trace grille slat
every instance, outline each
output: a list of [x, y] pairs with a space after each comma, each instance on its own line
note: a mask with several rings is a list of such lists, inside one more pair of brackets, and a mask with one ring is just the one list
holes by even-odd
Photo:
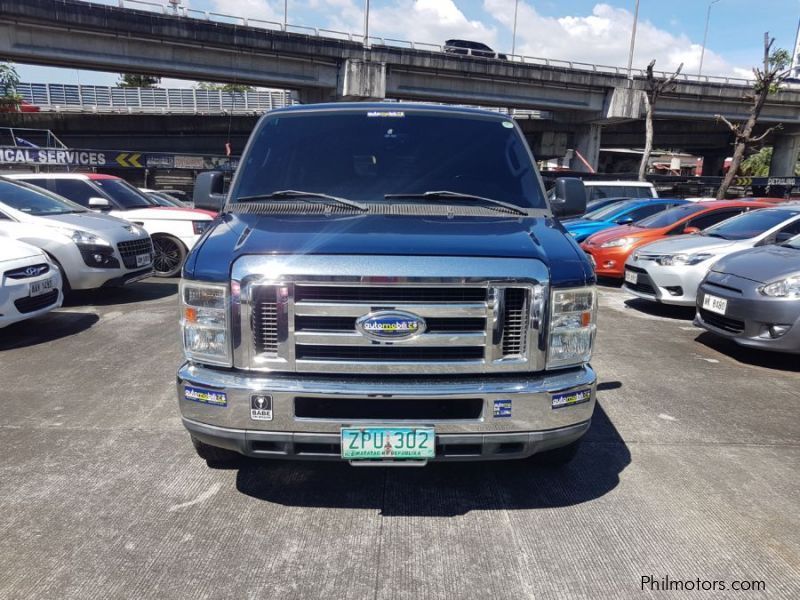
[[505, 311], [502, 341], [502, 355], [507, 356], [523, 355], [525, 348], [527, 330], [524, 326], [528, 315], [527, 303], [527, 290], [519, 288], [510, 288], [505, 291]]
[[119, 242], [117, 246], [126, 268], [137, 268], [137, 263], [136, 259], [137, 255], [148, 254], [152, 257], [153, 253], [153, 246], [150, 237], [143, 239]]
[[483, 347], [424, 347], [402, 346], [324, 346], [298, 345], [296, 349], [296, 357], [300, 360], [335, 360], [342, 361], [351, 360], [363, 362], [423, 361], [442, 361], [481, 360], [484, 354]]
[[277, 289], [273, 286], [258, 286], [254, 292], [254, 308], [251, 318], [251, 326], [254, 333], [256, 352], [267, 357], [277, 357], [278, 349], [278, 318]]
[[725, 331], [736, 334], [739, 334], [743, 332], [745, 328], [745, 322], [711, 312], [705, 309], [700, 308], [699, 311], [700, 315], [704, 322], [712, 326]]
[[56, 288], [38, 296], [21, 298], [14, 301], [15, 306], [19, 312], [24, 314], [36, 311], [44, 308], [53, 304], [57, 301], [59, 292]]
[[428, 288], [406, 287], [351, 287], [329, 286], [311, 286], [303, 285], [295, 287], [295, 302], [307, 301], [316, 302], [341, 302], [345, 303], [360, 302], [441, 302], [456, 303], [485, 302], [487, 297], [487, 288], [464, 288], [432, 287]]

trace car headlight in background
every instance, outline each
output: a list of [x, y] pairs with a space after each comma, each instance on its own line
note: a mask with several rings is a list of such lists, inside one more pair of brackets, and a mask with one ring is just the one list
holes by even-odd
[[591, 360], [593, 343], [596, 327], [596, 289], [592, 287], [581, 287], [583, 288], [553, 289], [551, 299], [551, 309], [548, 342], [547, 369], [581, 365]]
[[192, 221], [194, 235], [200, 235], [204, 233], [210, 226], [211, 222], [210, 220], [206, 220], [202, 221]]
[[759, 288], [759, 292], [764, 295], [772, 297], [796, 297], [800, 296], [800, 275], [796, 275], [788, 278], [767, 284]]
[[698, 264], [714, 256], [713, 254], [705, 253], [696, 253], [694, 254], [684, 254], [666, 255], [657, 259], [658, 264], [665, 266], [676, 266], [685, 265], [690, 266]]
[[184, 353], [187, 359], [205, 363], [227, 366], [232, 366], [229, 315], [229, 292], [228, 285], [182, 281], [180, 287], [181, 324]]
[[610, 248], [628, 246], [632, 244], [635, 238], [623, 237], [618, 239], [609, 241], [601, 244], [600, 248]]
[[62, 230], [73, 242], [79, 245], [106, 246], [112, 246], [109, 242], [101, 237], [89, 232], [81, 230], [74, 230], [67, 229]]

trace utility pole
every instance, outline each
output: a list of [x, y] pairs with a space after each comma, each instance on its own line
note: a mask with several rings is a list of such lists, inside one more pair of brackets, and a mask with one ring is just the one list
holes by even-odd
[[628, 63], [628, 79], [632, 78], [632, 66], [634, 53], [636, 33], [637, 29], [639, 8], [639, 0], [636, 0], [632, 30], [630, 47]]
[[370, 0], [365, 0], [364, 19], [364, 46], [367, 47], [369, 46], [369, 16]]
[[288, 0], [284, 0], [284, 32], [288, 31], [287, 30], [288, 24]]
[[700, 62], [698, 71], [698, 75], [701, 75], [702, 73], [704, 58], [710, 19], [711, 9], [713, 5], [721, 0], [710, 0], [707, 9], [707, 15], [701, 52]]
[[515, 54], [515, 47], [517, 27], [517, 21], [519, 0], [515, 0], [514, 18], [513, 23], [512, 44], [511, 55], [514, 56]]

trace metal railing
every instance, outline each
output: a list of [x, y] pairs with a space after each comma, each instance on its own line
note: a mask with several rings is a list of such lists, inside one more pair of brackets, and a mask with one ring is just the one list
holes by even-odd
[[20, 83], [15, 88], [24, 101], [46, 112], [144, 113], [221, 114], [257, 114], [295, 103], [289, 92], [277, 90], [234, 92], [188, 88], [130, 88], [103, 86], [64, 84]]
[[[365, 40], [362, 34], [327, 29], [244, 17], [194, 9], [181, 5], [176, 6], [144, 0], [85, 0], [89, 3], [148, 11], [154, 13], [196, 19], [241, 26], [309, 35], [316, 37], [325, 37], [364, 44]], [[642, 69], [632, 69], [629, 74], [628, 68], [574, 61], [495, 52], [493, 56], [487, 56], [487, 52], [481, 51], [474, 54], [470, 50], [459, 48], [459, 53], [452, 56], [469, 56], [483, 58], [490, 60], [503, 60], [528, 65], [537, 65], [620, 76], [645, 77], [647, 73]], [[389, 46], [443, 53], [447, 51], [442, 44], [369, 36], [367, 41], [369, 45]], [[754, 80], [734, 77], [681, 73], [678, 77], [678, 81], [747, 86], [751, 86]], [[661, 71], [653, 71], [657, 77], [666, 78], [671, 77], [672, 73]]]

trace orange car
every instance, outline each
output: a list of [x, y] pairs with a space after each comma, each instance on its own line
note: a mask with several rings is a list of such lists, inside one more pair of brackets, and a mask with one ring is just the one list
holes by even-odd
[[721, 200], [718, 201], [695, 202], [678, 206], [656, 214], [630, 225], [617, 226], [591, 235], [580, 245], [589, 257], [598, 276], [623, 279], [625, 262], [634, 249], [667, 236], [695, 233], [722, 221], [747, 211], [771, 206], [771, 204], [749, 200]]

